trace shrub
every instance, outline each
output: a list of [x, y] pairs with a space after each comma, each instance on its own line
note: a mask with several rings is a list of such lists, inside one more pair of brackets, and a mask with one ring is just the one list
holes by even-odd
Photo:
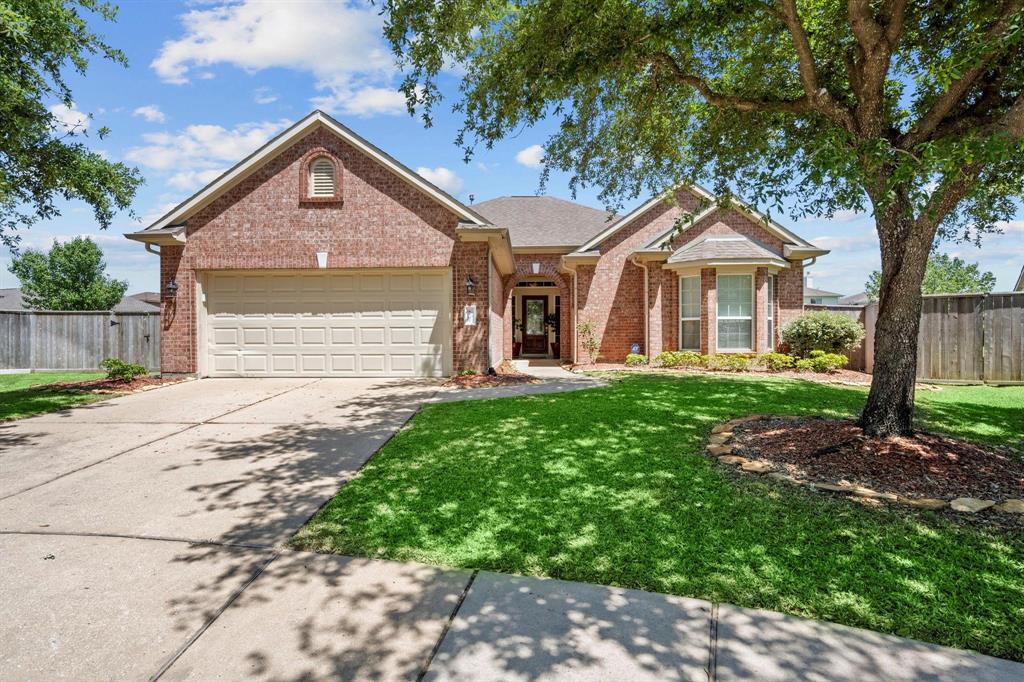
[[106, 370], [108, 379], [122, 381], [129, 381], [137, 377], [148, 375], [149, 373], [148, 369], [143, 365], [127, 363], [117, 358], [107, 358], [100, 363], [100, 367]]
[[770, 372], [778, 372], [793, 368], [796, 361], [792, 356], [786, 354], [774, 352], [768, 352], [758, 357], [758, 362]]
[[848, 364], [848, 358], [842, 354], [826, 353], [819, 350], [811, 351], [809, 357], [797, 361], [796, 366], [799, 371], [809, 371], [821, 373], [834, 373]]
[[669, 368], [678, 367], [697, 367], [702, 365], [702, 355], [693, 351], [664, 351], [656, 357], [654, 361], [657, 366]]
[[648, 360], [647, 355], [631, 353], [625, 357], [625, 365], [631, 367], [641, 366], [648, 364]]
[[598, 361], [601, 344], [601, 338], [597, 335], [596, 326], [593, 322], [587, 321], [578, 324], [577, 330], [581, 338], [581, 345], [588, 355], [590, 362], [595, 363]]
[[709, 369], [721, 371], [729, 371], [740, 372], [749, 370], [750, 362], [748, 358], [742, 355], [728, 354], [715, 354], [717, 355], [706, 356], [705, 364]]
[[783, 341], [796, 356], [808, 357], [811, 351], [818, 350], [828, 353], [838, 353], [858, 347], [865, 334], [863, 326], [853, 318], [841, 314], [824, 311], [813, 311], [804, 314], [782, 327], [780, 334]]

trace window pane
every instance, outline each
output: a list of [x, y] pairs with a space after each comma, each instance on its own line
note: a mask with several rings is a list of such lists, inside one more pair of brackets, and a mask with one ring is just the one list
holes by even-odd
[[752, 348], [751, 339], [751, 320], [718, 320], [718, 348], [725, 350], [743, 350]]
[[719, 275], [718, 280], [718, 317], [752, 317], [752, 275]]
[[525, 333], [529, 335], [540, 335], [544, 333], [544, 301], [540, 300], [527, 300], [526, 305], [526, 316]]
[[774, 285], [775, 277], [770, 275], [767, 281], [767, 293], [768, 303], [767, 316], [769, 319], [773, 319], [774, 307]]
[[682, 335], [680, 349], [685, 350], [700, 350], [700, 320], [688, 320], [682, 322]]
[[685, 277], [681, 279], [681, 314], [682, 318], [700, 318], [700, 277]]
[[773, 320], [769, 318], [767, 321], [767, 331], [768, 349], [773, 352], [774, 349], [774, 327]]

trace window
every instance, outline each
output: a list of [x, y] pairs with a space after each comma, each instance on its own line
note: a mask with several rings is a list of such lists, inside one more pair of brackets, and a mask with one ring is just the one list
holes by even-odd
[[769, 351], [774, 351], [775, 347], [774, 340], [774, 299], [775, 279], [774, 275], [768, 275], [767, 280], [767, 343]]
[[336, 196], [336, 187], [335, 166], [331, 159], [324, 157], [319, 157], [311, 162], [309, 166], [309, 176], [308, 193], [310, 197], [317, 198], [324, 197], [328, 198]]
[[719, 275], [717, 279], [717, 312], [718, 316], [717, 327], [717, 349], [722, 350], [748, 351], [752, 350], [752, 302], [753, 296], [752, 275]]
[[696, 276], [680, 277], [680, 326], [679, 349], [700, 351], [700, 277]]

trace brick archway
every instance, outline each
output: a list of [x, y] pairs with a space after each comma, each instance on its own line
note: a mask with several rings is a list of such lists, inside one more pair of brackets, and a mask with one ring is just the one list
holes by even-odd
[[[560, 360], [571, 361], [573, 354], [572, 344], [575, 336], [572, 332], [572, 305], [571, 290], [565, 278], [559, 271], [561, 260], [559, 255], [520, 255], [516, 262], [517, 272], [504, 278], [503, 335], [503, 359], [507, 360], [512, 358], [513, 347], [512, 310], [512, 293], [516, 286], [523, 281], [542, 279], [551, 281], [556, 285], [561, 302], [560, 311]], [[532, 266], [535, 262], [540, 264], [539, 272], [534, 273]]]

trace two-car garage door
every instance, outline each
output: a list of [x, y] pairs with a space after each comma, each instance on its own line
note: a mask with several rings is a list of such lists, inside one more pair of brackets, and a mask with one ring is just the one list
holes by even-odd
[[451, 372], [451, 273], [445, 269], [426, 270], [208, 272], [204, 278], [205, 316], [205, 373], [211, 376], [441, 376]]

